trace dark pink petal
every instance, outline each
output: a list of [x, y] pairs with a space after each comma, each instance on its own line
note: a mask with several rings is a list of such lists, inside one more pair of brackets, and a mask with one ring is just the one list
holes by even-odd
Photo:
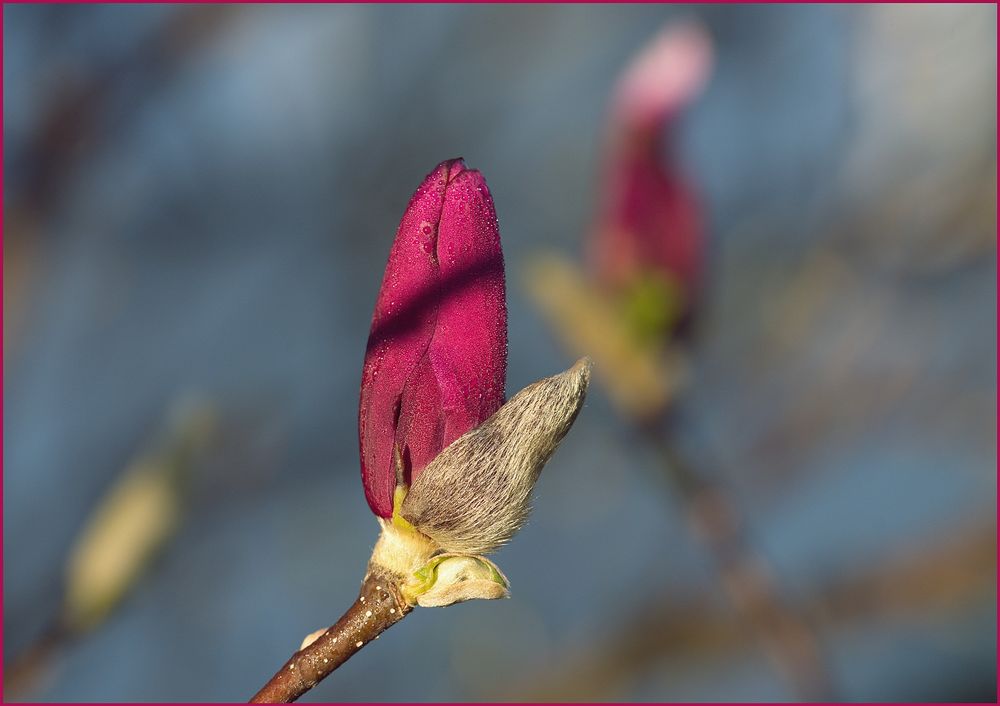
[[506, 310], [503, 260], [493, 200], [480, 172], [466, 169], [461, 159], [442, 163], [424, 179], [412, 198], [399, 227], [376, 304], [363, 370], [359, 417], [362, 478], [369, 506], [380, 517], [390, 517], [396, 479], [394, 448], [402, 454], [404, 480], [410, 483], [445, 446], [489, 417], [503, 403], [506, 371]]
[[668, 147], [671, 122], [700, 91], [710, 71], [712, 51], [707, 35], [696, 25], [669, 26], [635, 59], [618, 82], [612, 106], [611, 123], [600, 210], [592, 251], [595, 267], [602, 279], [613, 285], [627, 284], [631, 277], [652, 271], [671, 276], [690, 297], [701, 274], [704, 245], [704, 227], [700, 205], [682, 170], [674, 163]]

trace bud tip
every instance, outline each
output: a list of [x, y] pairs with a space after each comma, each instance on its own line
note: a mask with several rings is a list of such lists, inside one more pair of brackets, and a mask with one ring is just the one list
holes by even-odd
[[573, 365], [569, 372], [577, 379], [579, 388], [585, 391], [589, 385], [592, 368], [592, 359], [588, 356], [583, 356]]

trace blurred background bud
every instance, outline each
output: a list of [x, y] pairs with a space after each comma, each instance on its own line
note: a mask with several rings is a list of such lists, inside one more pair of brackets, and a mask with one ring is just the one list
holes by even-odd
[[176, 532], [182, 513], [184, 488], [192, 465], [205, 450], [216, 430], [215, 412], [207, 403], [193, 399], [180, 401], [171, 411], [167, 426], [151, 450], [145, 452], [126, 468], [94, 510], [77, 540], [67, 563], [65, 600], [62, 621], [73, 634], [83, 632], [97, 626], [133, 587], [156, 555]]
[[168, 411], [154, 437], [146, 442], [146, 448], [124, 469], [92, 510], [75, 540], [65, 564], [61, 607], [35, 641], [8, 663], [4, 676], [5, 694], [19, 695], [44, 676], [58, 650], [101, 626], [140, 583], [155, 559], [173, 538], [180, 527], [187, 498], [187, 489], [194, 467], [203, 464], [208, 450], [218, 438], [218, 421], [213, 405], [189, 393], [178, 398]]
[[689, 22], [668, 24], [632, 61], [617, 82], [612, 99], [598, 197], [599, 206], [590, 244], [591, 265], [601, 281], [616, 293], [623, 316], [641, 340], [654, 340], [670, 334], [691, 311], [700, 283], [706, 248], [705, 220], [702, 208], [677, 153], [672, 131], [684, 108], [697, 97], [709, 76], [712, 63], [711, 38], [698, 23]]
[[615, 83], [607, 115], [597, 194], [598, 206], [585, 244], [590, 269], [586, 273], [570, 261], [554, 254], [534, 257], [526, 269], [526, 287], [571, 353], [591, 355], [615, 405], [629, 418], [651, 420], [666, 411], [686, 378], [684, 353], [676, 345], [679, 335], [689, 330], [702, 281], [707, 248], [707, 220], [676, 149], [673, 133], [684, 110], [699, 95], [709, 78], [713, 61], [712, 41], [705, 28], [695, 21], [669, 23], [632, 58]]

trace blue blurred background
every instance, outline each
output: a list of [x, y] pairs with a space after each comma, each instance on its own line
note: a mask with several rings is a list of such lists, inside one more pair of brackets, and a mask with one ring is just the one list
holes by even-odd
[[[246, 700], [309, 633], [333, 621], [354, 597], [377, 530], [359, 480], [356, 424], [358, 385], [372, 308], [395, 227], [416, 184], [439, 160], [460, 155], [485, 174], [495, 198], [507, 260], [510, 336], [509, 393], [572, 362], [520, 285], [523, 266], [540, 248], [578, 257], [594, 207], [603, 127], [614, 79], [664, 22], [700, 17], [715, 43], [715, 70], [706, 90], [677, 126], [681, 155], [705, 201], [713, 241], [706, 307], [683, 411], [689, 453], [711, 459], [717, 476], [746, 517], [749, 535], [787, 601], [816, 631], [836, 693], [843, 699], [994, 700], [996, 695], [996, 10], [994, 6], [113, 6], [4, 6], [4, 661], [8, 666], [40, 639], [61, 607], [66, 560], [90, 513], [185, 398], [205, 399], [217, 414], [219, 433], [191, 469], [179, 531], [100, 626], [48, 653], [18, 697], [37, 700]], [[513, 583], [512, 599], [417, 611], [308, 694], [306, 701], [465, 700], [471, 699], [782, 700], [796, 696], [727, 603], [710, 559], [689, 531], [682, 502], [656, 478], [655, 464], [596, 386], [575, 427], [541, 478], [530, 525], [496, 558]]]

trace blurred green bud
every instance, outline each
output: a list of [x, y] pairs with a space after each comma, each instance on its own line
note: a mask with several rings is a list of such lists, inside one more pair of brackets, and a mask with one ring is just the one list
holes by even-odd
[[664, 279], [651, 279], [630, 295], [622, 292], [611, 293], [596, 285], [575, 265], [561, 256], [547, 255], [533, 258], [526, 271], [526, 287], [559, 335], [572, 352], [585, 352], [592, 358], [613, 403], [628, 416], [640, 419], [655, 418], [667, 408], [687, 378], [685, 356], [679, 348], [669, 346], [663, 331], [671, 328], [677, 320], [683, 302], [671, 298], [677, 286]]
[[686, 306], [684, 291], [679, 280], [669, 273], [652, 270], [639, 271], [625, 286], [620, 294], [624, 317], [637, 342], [643, 345], [654, 344], [668, 337], [678, 324]]

